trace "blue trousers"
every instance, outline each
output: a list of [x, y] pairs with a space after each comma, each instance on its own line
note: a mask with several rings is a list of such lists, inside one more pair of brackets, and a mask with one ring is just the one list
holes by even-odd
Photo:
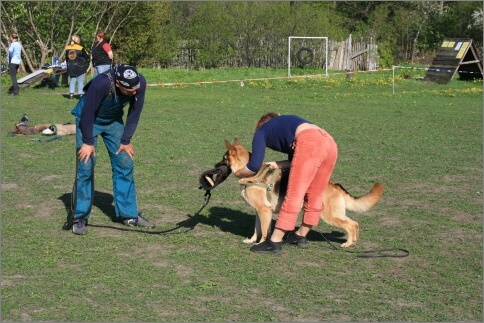
[[78, 93], [77, 91], [78, 94], [83, 95], [84, 93], [83, 89], [84, 85], [84, 79], [86, 74], [85, 73], [76, 77], [70, 77], [69, 89], [69, 93], [72, 94], [76, 93], [75, 91], [76, 85], [77, 83]]
[[[129, 218], [138, 218], [138, 210], [135, 185], [134, 180], [134, 166], [133, 161], [126, 152], [116, 153], [120, 144], [121, 137], [124, 131], [124, 125], [122, 120], [116, 121], [108, 121], [97, 118], [94, 124], [93, 130], [95, 138], [95, 146], [97, 151], [98, 136], [101, 136], [109, 154], [112, 169], [113, 191], [115, 212], [116, 218], [121, 220]], [[94, 190], [94, 171], [97, 157], [91, 156], [87, 163], [77, 160], [76, 180], [72, 198], [74, 203], [74, 214], [75, 218], [82, 218], [88, 219], [90, 215], [92, 206]], [[79, 118], [76, 118], [76, 143], [77, 151], [83, 144], [81, 131], [79, 123]]]
[[111, 65], [107, 64], [105, 65], [99, 65], [94, 67], [94, 75], [96, 76], [103, 73], [107, 71], [111, 68]]

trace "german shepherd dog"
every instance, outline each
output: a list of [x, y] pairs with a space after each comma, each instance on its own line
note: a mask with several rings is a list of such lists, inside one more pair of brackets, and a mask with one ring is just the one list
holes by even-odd
[[[262, 242], [270, 236], [273, 211], [278, 214], [286, 193], [289, 170], [270, 169], [268, 164], [264, 164], [258, 173], [252, 177], [242, 179], [238, 181], [242, 188], [241, 194], [245, 201], [256, 210], [256, 223], [253, 236], [249, 239], [245, 239], [243, 243], [253, 243]], [[354, 197], [340, 185], [330, 181], [324, 192], [323, 203], [324, 207], [321, 213], [321, 219], [328, 224], [345, 230], [347, 234], [347, 241], [340, 246], [349, 247], [355, 245], [359, 235], [359, 224], [346, 215], [346, 210], [361, 213], [369, 210], [378, 203], [382, 195], [384, 185], [376, 182], [368, 193], [359, 197]], [[225, 144], [228, 150], [223, 156], [222, 160], [214, 166], [227, 165], [235, 173], [246, 166], [249, 160], [250, 154], [241, 144], [236, 137], [233, 144], [225, 140]]]

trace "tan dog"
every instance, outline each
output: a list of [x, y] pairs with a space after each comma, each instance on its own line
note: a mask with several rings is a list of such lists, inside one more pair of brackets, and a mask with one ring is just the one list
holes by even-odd
[[[253, 243], [265, 241], [270, 234], [272, 217], [273, 212], [278, 213], [285, 197], [289, 170], [270, 169], [268, 164], [264, 164], [257, 174], [252, 177], [240, 179], [239, 183], [243, 186], [241, 195], [250, 206], [254, 207], [257, 213], [254, 234], [250, 239], [245, 239], [243, 243]], [[330, 225], [344, 229], [347, 234], [347, 241], [340, 246], [349, 247], [355, 245], [359, 235], [359, 224], [346, 215], [346, 210], [362, 213], [371, 209], [381, 198], [384, 186], [381, 182], [374, 184], [369, 193], [359, 197], [353, 197], [340, 185], [330, 181], [324, 192], [323, 203], [324, 207], [321, 213], [321, 219]], [[233, 145], [225, 139], [225, 144], [228, 150], [224, 155], [222, 160], [216, 165], [226, 165], [230, 167], [232, 172], [235, 173], [246, 166], [249, 160], [249, 153], [236, 138]]]

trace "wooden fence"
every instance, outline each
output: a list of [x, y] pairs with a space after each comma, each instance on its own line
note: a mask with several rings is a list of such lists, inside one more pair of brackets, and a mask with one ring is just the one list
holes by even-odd
[[360, 70], [360, 71], [367, 70], [376, 70], [379, 66], [378, 62], [379, 58], [377, 49], [379, 49], [377, 45], [372, 43], [372, 39], [368, 40], [361, 39], [357, 41], [353, 41], [351, 35], [346, 41], [336, 42], [330, 41], [328, 45], [328, 69], [341, 70], [349, 70], [353, 71]]
[[[230, 53], [225, 55], [217, 64], [217, 67], [258, 67], [281, 68], [287, 67], [288, 38], [264, 42], [264, 46], [243, 46], [235, 43]], [[378, 60], [377, 44], [373, 44], [372, 39], [367, 40], [361, 39], [354, 41], [350, 35], [348, 39], [340, 42], [328, 40], [328, 57], [327, 59], [328, 69], [339, 70], [374, 70], [379, 67]], [[325, 43], [321, 41], [308, 42], [306, 39], [298, 43], [291, 44], [291, 66], [303, 65], [297, 58], [297, 52], [302, 48], [309, 48], [314, 56], [311, 62], [305, 65], [318, 68], [324, 68], [326, 52]], [[201, 48], [192, 48], [186, 47], [186, 40], [180, 48], [180, 51], [169, 65], [168, 67], [191, 68], [202, 68], [207, 67], [199, 60]]]

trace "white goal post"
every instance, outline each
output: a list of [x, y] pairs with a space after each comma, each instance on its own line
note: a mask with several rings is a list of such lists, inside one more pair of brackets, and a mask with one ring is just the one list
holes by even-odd
[[328, 76], [328, 65], [327, 67], [328, 61], [328, 37], [317, 37], [293, 36], [289, 36], [288, 41], [288, 77], [292, 76], [291, 75], [290, 69], [291, 65], [291, 40], [294, 39], [321, 39], [325, 41], [325, 59], [324, 57], [325, 64], [324, 62], [325, 75]]

